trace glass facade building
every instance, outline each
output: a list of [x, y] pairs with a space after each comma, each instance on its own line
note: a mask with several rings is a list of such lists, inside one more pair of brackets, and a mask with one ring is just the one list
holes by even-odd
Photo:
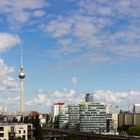
[[85, 97], [85, 102], [93, 102], [93, 94], [89, 93], [87, 93]]
[[106, 106], [98, 103], [88, 102], [84, 102], [80, 104], [80, 131], [83, 132], [106, 132], [106, 123], [107, 119], [106, 112]]
[[80, 116], [79, 111], [79, 107], [81, 107], [77, 104], [73, 104], [75, 105], [69, 105], [68, 107], [69, 119], [68, 128], [71, 129], [79, 129], [79, 114]]

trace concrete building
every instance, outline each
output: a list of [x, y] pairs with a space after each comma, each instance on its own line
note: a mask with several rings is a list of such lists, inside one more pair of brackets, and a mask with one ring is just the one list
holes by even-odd
[[134, 104], [133, 108], [133, 112], [136, 113], [140, 113], [140, 104]]
[[119, 106], [107, 105], [106, 107], [107, 121], [107, 132], [116, 133], [117, 132], [118, 122], [118, 115], [120, 111], [121, 110], [117, 107]]
[[79, 104], [72, 104], [74, 105], [69, 105], [68, 108], [69, 119], [68, 122], [68, 128], [71, 129], [79, 129], [79, 123], [80, 119], [79, 121], [80, 117], [79, 119], [80, 114], [79, 110], [80, 112], [79, 108], [80, 108]]
[[22, 140], [33, 140], [33, 136], [32, 129], [33, 128], [32, 124], [16, 124], [18, 123], [14, 124], [8, 124], [8, 123], [6, 124], [2, 123], [4, 124], [0, 124], [0, 140], [14, 140], [14, 139], [19, 137], [22, 138], [24, 139]]
[[82, 102], [80, 105], [80, 131], [83, 132], [106, 132], [106, 106], [98, 103], [88, 102]]
[[122, 113], [118, 114], [118, 126], [131, 125], [140, 125], [140, 113]]
[[59, 109], [59, 128], [67, 128], [68, 126], [68, 121], [69, 117], [68, 110], [68, 106], [66, 105], [62, 105], [64, 106], [60, 106]]
[[53, 122], [55, 119], [55, 117], [59, 115], [59, 108], [60, 106], [64, 106], [64, 103], [62, 102], [57, 103], [53, 104], [52, 109], [52, 114]]
[[93, 102], [93, 94], [89, 93], [88, 92], [85, 96], [85, 102]]
[[7, 107], [1, 106], [0, 107], [0, 113], [8, 112], [7, 111]]

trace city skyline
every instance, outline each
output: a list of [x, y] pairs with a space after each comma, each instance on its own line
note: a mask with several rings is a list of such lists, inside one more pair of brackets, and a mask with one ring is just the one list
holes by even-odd
[[24, 69], [26, 74], [24, 99], [25, 99], [25, 111], [35, 110], [43, 112], [49, 112], [50, 105], [56, 102], [78, 102], [83, 101], [86, 93], [94, 93], [94, 98], [96, 102], [101, 102], [120, 106], [125, 105], [125, 109], [136, 103], [140, 103], [140, 64], [140, 28], [140, 0], [117, 0], [119, 1], [107, 0], [25, 0], [21, 2], [14, 0], [2, 0], [0, 3], [0, 68], [1, 72], [0, 77], [1, 84], [0, 85], [0, 105], [7, 106], [9, 111], [15, 111], [20, 109], [20, 93], [19, 89], [20, 83], [18, 77], [20, 62], [20, 46], [23, 45]]

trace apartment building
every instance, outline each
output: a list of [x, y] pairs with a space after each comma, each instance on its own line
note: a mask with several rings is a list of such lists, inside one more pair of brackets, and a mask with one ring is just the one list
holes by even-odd
[[24, 140], [33, 140], [33, 135], [32, 128], [33, 128], [32, 124], [26, 124], [18, 123], [20, 124], [16, 123], [11, 123], [13, 124], [6, 123], [2, 123], [4, 124], [0, 124], [0, 140], [15, 140], [15, 138], [19, 138], [19, 137], [23, 139]]

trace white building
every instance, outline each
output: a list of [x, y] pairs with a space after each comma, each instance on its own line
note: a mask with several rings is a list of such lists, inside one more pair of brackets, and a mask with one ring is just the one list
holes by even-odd
[[4, 124], [0, 124], [0, 140], [12, 140], [19, 137], [23, 138], [23, 140], [31, 140], [33, 137], [32, 128], [33, 128], [32, 124], [22, 124], [22, 123], [20, 124], [16, 123], [10, 124], [2, 123]]
[[64, 106], [60, 106], [59, 111], [59, 128], [67, 128], [68, 126], [68, 121], [69, 117], [68, 110], [68, 106], [66, 105], [62, 105]]
[[134, 113], [140, 113], [140, 104], [134, 104], [133, 109]]
[[53, 122], [55, 119], [55, 117], [59, 115], [59, 107], [64, 105], [64, 103], [62, 102], [57, 103], [53, 104], [52, 108], [52, 112]]

